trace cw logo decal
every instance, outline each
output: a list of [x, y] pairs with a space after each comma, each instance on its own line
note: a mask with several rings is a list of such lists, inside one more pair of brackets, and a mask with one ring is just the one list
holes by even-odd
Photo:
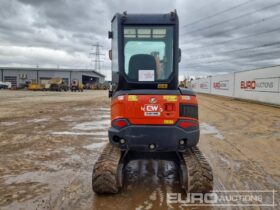
[[142, 107], [141, 108], [142, 111], [147, 112], [161, 112], [164, 110], [159, 106], [161, 105], [147, 104]]

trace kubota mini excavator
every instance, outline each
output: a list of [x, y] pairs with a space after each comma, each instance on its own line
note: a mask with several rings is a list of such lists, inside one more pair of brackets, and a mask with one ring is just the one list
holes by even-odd
[[213, 177], [211, 168], [207, 161], [196, 145], [199, 140], [198, 104], [195, 93], [191, 90], [183, 88], [178, 88], [178, 67], [181, 57], [181, 51], [179, 47], [179, 21], [176, 11], [166, 14], [137, 14], [117, 13], [112, 20], [112, 29], [109, 33], [109, 37], [112, 41], [112, 49], [109, 54], [112, 62], [112, 83], [113, 87], [110, 94], [112, 98], [111, 107], [111, 126], [108, 132], [110, 142], [104, 148], [93, 169], [92, 184], [93, 191], [97, 193], [117, 193], [123, 185], [123, 172], [129, 161], [137, 159], [160, 159], [174, 161], [179, 171], [182, 188], [189, 192], [199, 192], [203, 193], [210, 192], [213, 187]]

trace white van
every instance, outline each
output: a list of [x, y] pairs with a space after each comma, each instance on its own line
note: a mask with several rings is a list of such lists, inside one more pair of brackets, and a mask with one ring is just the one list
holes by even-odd
[[4, 82], [0, 81], [0, 89], [10, 89], [11, 87], [11, 82]]

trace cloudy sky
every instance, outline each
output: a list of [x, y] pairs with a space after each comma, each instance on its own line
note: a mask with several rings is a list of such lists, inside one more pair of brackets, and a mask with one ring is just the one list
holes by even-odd
[[280, 12], [279, 14], [280, 4], [279, 0], [206, 0], [152, 0], [78, 0], [1, 0], [0, 5], [0, 66], [45, 67], [88, 68], [95, 68], [89, 55], [93, 50], [91, 45], [99, 42], [102, 46], [102, 71], [110, 80], [110, 62], [107, 55], [110, 48], [110, 42], [107, 38], [107, 33], [110, 28], [110, 22], [114, 13], [126, 11], [130, 13], [166, 13], [177, 8], [180, 20], [180, 46], [182, 50], [182, 61], [180, 65], [180, 75], [211, 75], [275, 65], [280, 64]]

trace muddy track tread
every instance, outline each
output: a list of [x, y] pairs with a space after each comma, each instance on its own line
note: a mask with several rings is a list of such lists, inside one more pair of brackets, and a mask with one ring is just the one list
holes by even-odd
[[183, 152], [183, 158], [186, 164], [188, 177], [187, 176], [187, 181], [186, 185], [187, 192], [194, 193], [204, 193], [211, 192], [213, 189], [213, 176], [211, 167], [208, 162], [205, 158], [204, 156], [198, 148], [199, 147], [193, 147], [188, 149], [184, 154]]
[[121, 154], [120, 150], [109, 143], [107, 143], [98, 159], [95, 164], [93, 171], [92, 178], [92, 190], [98, 194], [103, 194], [107, 193], [108, 194], [117, 193], [119, 189], [120, 186], [118, 186], [117, 178], [118, 166], [121, 155]]

